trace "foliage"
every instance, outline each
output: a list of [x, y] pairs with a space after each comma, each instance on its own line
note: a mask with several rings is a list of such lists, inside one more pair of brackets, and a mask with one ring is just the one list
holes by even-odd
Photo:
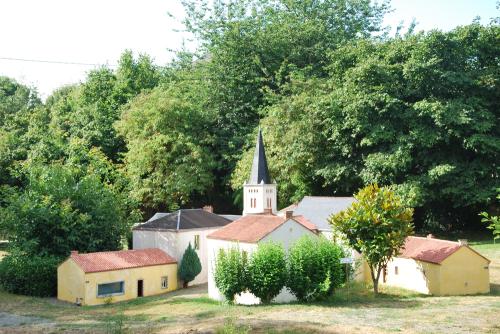
[[138, 219], [137, 215], [129, 216], [126, 205], [120, 194], [115, 193], [112, 188], [101, 182], [98, 176], [90, 174], [80, 174], [78, 170], [66, 165], [54, 164], [47, 166], [30, 166], [26, 172], [28, 181], [25, 189], [18, 193], [13, 193], [7, 200], [6, 207], [0, 211], [6, 227], [12, 233], [11, 242], [12, 246], [30, 255], [47, 256], [68, 256], [71, 250], [78, 250], [82, 252], [90, 252], [120, 249], [123, 238], [131, 223]]
[[32, 255], [14, 250], [0, 261], [0, 285], [4, 290], [12, 293], [43, 297], [50, 296], [55, 296], [57, 291], [57, 267], [63, 258], [56, 256], [46, 256]]
[[247, 286], [247, 275], [246, 271], [247, 261], [246, 253], [242, 253], [236, 248], [232, 248], [228, 250], [221, 249], [217, 255], [214, 271], [214, 278], [217, 288], [229, 303], [233, 303], [235, 295], [236, 295], [246, 290]]
[[248, 326], [238, 325], [233, 318], [229, 318], [224, 320], [224, 325], [221, 327], [216, 328], [215, 333], [218, 334], [247, 334], [251, 332], [251, 328]]
[[201, 272], [202, 268], [200, 260], [197, 253], [193, 248], [190, 242], [183, 255], [179, 268], [179, 278], [184, 281], [185, 288], [189, 282], [195, 279], [197, 275]]
[[[481, 221], [486, 224], [488, 224], [487, 228], [491, 230], [493, 235], [493, 240], [495, 241], [500, 238], [500, 216], [491, 215], [486, 212], [481, 212], [480, 215], [482, 217]], [[496, 198], [500, 200], [500, 194], [498, 194]], [[500, 188], [496, 191], [500, 192]]]
[[259, 244], [257, 250], [252, 255], [249, 261], [247, 272], [247, 283], [249, 291], [261, 300], [262, 303], [267, 304], [271, 302], [273, 298], [277, 296], [286, 283], [287, 272], [286, 267], [286, 258], [284, 249], [282, 245], [271, 243], [262, 243], [264, 244]]
[[[469, 227], [477, 228], [477, 212], [489, 204], [500, 184], [498, 169], [500, 146], [500, 131], [498, 126], [499, 94], [498, 84], [499, 68], [495, 55], [499, 52], [498, 36], [500, 27], [472, 24], [447, 32], [434, 31], [379, 41], [363, 40], [348, 42], [330, 53], [327, 76], [314, 78], [304, 71], [291, 72], [290, 81], [281, 86], [279, 93], [268, 93], [269, 104], [260, 112], [265, 116], [261, 122], [264, 130], [271, 173], [280, 185], [280, 203], [288, 203], [300, 200], [305, 194], [324, 195], [350, 195], [359, 188], [372, 183], [384, 185], [394, 184], [396, 191], [417, 208], [416, 218], [420, 228], [447, 230]], [[232, 177], [233, 188], [239, 188], [248, 172], [249, 150], [242, 157]]]
[[337, 245], [323, 237], [312, 239], [311, 237], [305, 236], [297, 241], [291, 248], [288, 255], [288, 277], [286, 285], [296, 297], [300, 301], [308, 301], [320, 299], [328, 296], [332, 293], [334, 289], [340, 287], [345, 280], [343, 268], [340, 260], [344, 255], [344, 251]]
[[118, 132], [125, 138], [128, 150], [125, 156], [126, 170], [131, 180], [132, 196], [142, 203], [144, 207], [154, 208], [160, 205], [165, 205], [171, 209], [187, 203], [194, 195], [204, 193], [212, 184], [213, 180], [212, 169], [214, 165], [214, 160], [210, 151], [207, 146], [210, 137], [207, 132], [207, 116], [196, 100], [188, 98], [182, 90], [187, 88], [173, 85], [168, 87], [158, 87], [149, 94], [140, 96], [132, 101], [123, 112], [121, 121], [117, 123]]
[[382, 271], [393, 257], [397, 256], [406, 239], [413, 231], [412, 219], [413, 209], [407, 207], [390, 187], [380, 187], [376, 185], [370, 185], [360, 190], [355, 196], [356, 201], [349, 208], [328, 218], [333, 229], [338, 231], [345, 236], [349, 245], [362, 254], [370, 269], [375, 294], [378, 294], [378, 282]]

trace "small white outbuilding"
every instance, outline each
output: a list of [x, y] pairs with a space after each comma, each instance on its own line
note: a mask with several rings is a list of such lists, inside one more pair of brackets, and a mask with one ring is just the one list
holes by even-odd
[[[300, 238], [306, 235], [313, 237], [317, 237], [317, 232], [316, 227], [302, 216], [291, 216], [291, 211], [283, 217], [274, 215], [270, 212], [261, 214], [252, 214], [246, 215], [230, 224], [207, 236], [208, 262], [208, 285], [209, 297], [213, 299], [222, 301], [224, 298], [217, 288], [214, 279], [214, 272], [218, 253], [221, 249], [228, 250], [232, 248], [237, 248], [242, 252], [246, 252], [249, 256], [257, 250], [259, 243], [270, 242], [281, 243], [287, 252], [291, 245]], [[236, 296], [235, 303], [248, 305], [260, 303], [260, 299], [248, 292]], [[272, 302], [288, 302], [296, 300], [287, 288], [283, 288], [279, 295]]]

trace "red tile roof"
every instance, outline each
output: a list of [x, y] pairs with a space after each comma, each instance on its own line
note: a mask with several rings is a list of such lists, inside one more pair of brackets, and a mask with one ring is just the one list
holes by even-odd
[[[399, 256], [401, 257], [410, 258], [421, 261], [439, 264], [462, 247], [468, 247], [457, 242], [439, 239], [422, 237], [415, 237], [411, 236], [407, 238]], [[481, 256], [479, 253], [475, 252]]]
[[176, 260], [162, 250], [154, 248], [148, 249], [101, 252], [99, 252], [82, 254], [72, 253], [70, 257], [83, 271], [87, 273], [108, 271], [132, 268], [169, 264], [176, 263]]
[[[290, 219], [286, 219], [283, 217], [270, 214], [251, 214], [240, 218], [220, 229], [208, 235], [207, 237], [213, 239], [218, 239], [236, 241], [251, 243], [255, 243], [259, 241]], [[316, 227], [301, 215], [290, 218], [312, 231], [316, 231]]]

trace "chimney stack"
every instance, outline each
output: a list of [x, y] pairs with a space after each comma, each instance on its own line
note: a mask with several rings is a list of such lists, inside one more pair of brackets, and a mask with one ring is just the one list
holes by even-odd
[[427, 237], [427, 239], [433, 239], [434, 237], [434, 235], [433, 234], [429, 234], [425, 237]]
[[208, 212], [213, 213], [213, 206], [211, 205], [207, 205], [203, 207], [203, 210]]
[[458, 242], [460, 246], [467, 246], [468, 244], [468, 240], [466, 239], [458, 239]]
[[265, 208], [264, 210], [264, 214], [269, 215], [273, 214], [272, 213], [272, 209], [270, 208]]
[[78, 255], [78, 251], [76, 250], [72, 250], [71, 252], [71, 256]]
[[291, 219], [293, 215], [293, 211], [289, 210], [285, 211], [285, 218], [286, 220]]

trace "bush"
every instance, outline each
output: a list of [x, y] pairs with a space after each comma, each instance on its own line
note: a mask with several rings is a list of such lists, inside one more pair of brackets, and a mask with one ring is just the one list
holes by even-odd
[[179, 269], [179, 274], [180, 278], [184, 283], [184, 287], [187, 287], [187, 285], [190, 281], [194, 280], [197, 275], [201, 272], [202, 268], [200, 260], [195, 250], [192, 247], [190, 242], [183, 255]]
[[0, 284], [4, 290], [12, 293], [19, 294], [44, 297], [49, 296], [55, 296], [57, 293], [57, 267], [63, 258], [54, 256], [29, 256], [18, 251], [14, 251], [2, 259], [0, 263]]
[[233, 248], [227, 251], [221, 249], [217, 257], [214, 275], [215, 283], [220, 292], [222, 293], [228, 302], [232, 303], [234, 299], [234, 296], [242, 292], [247, 288], [246, 279], [246, 274], [245, 270], [247, 262], [245, 253], [241, 254], [238, 248]]
[[332, 242], [322, 237], [318, 239], [313, 239], [307, 236], [300, 239], [291, 247], [288, 257], [288, 273], [287, 286], [299, 301], [307, 301], [321, 299], [333, 293], [334, 289], [340, 286], [344, 279], [344, 275], [340, 259], [344, 254], [343, 250]]
[[252, 256], [248, 268], [248, 285], [249, 291], [257, 297], [261, 299], [262, 303], [270, 303], [273, 298], [278, 295], [281, 290], [285, 285], [287, 276], [285, 251], [281, 245], [271, 243], [259, 244], [257, 251]]

